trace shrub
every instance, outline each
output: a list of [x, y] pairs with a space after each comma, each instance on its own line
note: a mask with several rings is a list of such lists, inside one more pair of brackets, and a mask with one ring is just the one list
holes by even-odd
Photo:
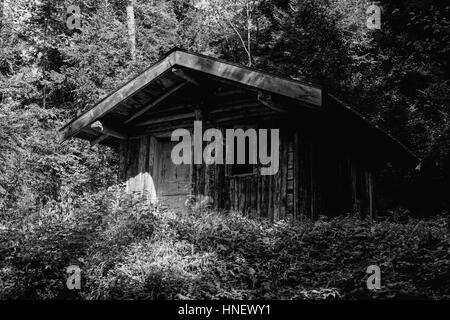
[[[52, 299], [283, 299], [426, 298], [431, 299], [450, 298], [449, 249], [448, 219], [442, 217], [401, 222], [363, 220], [353, 215], [327, 220], [295, 222], [280, 221], [276, 223], [245, 217], [236, 212], [199, 211], [190, 209], [177, 214], [164, 207], [152, 205], [142, 198], [125, 194], [122, 185], [96, 194], [79, 198], [69, 206], [58, 206], [37, 212], [17, 222], [6, 224], [0, 232], [1, 249], [0, 272], [0, 298]], [[66, 287], [66, 266], [79, 265], [82, 270], [82, 290], [70, 292]], [[381, 268], [381, 290], [369, 291], [366, 286], [366, 268], [373, 263]]]

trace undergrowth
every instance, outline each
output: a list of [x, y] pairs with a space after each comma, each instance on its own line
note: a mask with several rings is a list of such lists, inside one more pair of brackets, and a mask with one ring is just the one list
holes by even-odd
[[[125, 195], [121, 186], [93, 195], [86, 196], [68, 204], [52, 203], [39, 212], [23, 214], [20, 220], [3, 219], [0, 228], [0, 298], [5, 299], [344, 299], [400, 298], [449, 299], [450, 295], [449, 225], [446, 217], [437, 217], [426, 220], [391, 221], [375, 222], [352, 215], [327, 220], [294, 222], [288, 221], [272, 222], [247, 218], [235, 212], [193, 211], [175, 213], [161, 206], [150, 205], [145, 200]], [[81, 269], [82, 289], [71, 291], [66, 288], [66, 267], [77, 264]], [[381, 290], [367, 290], [367, 268], [371, 265], [378, 265], [381, 270]]]

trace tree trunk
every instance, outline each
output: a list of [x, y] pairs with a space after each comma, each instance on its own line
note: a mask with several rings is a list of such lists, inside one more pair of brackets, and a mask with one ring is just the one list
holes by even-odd
[[128, 0], [126, 11], [127, 11], [127, 19], [128, 31], [128, 35], [130, 46], [131, 59], [134, 61], [136, 60], [136, 42], [135, 27], [134, 6], [134, 0]]
[[249, 7], [249, 3], [247, 2], [246, 6], [247, 24], [247, 44], [248, 62], [248, 66], [251, 67], [252, 67], [252, 63], [251, 44], [251, 17]]
[[0, 0], [0, 32], [2, 31], [4, 15], [4, 0]]

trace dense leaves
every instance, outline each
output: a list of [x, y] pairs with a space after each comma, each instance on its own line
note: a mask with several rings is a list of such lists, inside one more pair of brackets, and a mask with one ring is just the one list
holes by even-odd
[[[377, 222], [362, 220], [355, 215], [330, 220], [304, 221], [298, 225], [284, 220], [273, 224], [267, 221], [247, 218], [237, 213], [219, 213], [205, 210], [174, 213], [163, 207], [146, 204], [145, 200], [123, 194], [123, 187], [117, 187], [93, 196], [81, 198], [62, 207], [50, 207], [17, 223], [4, 225], [0, 234], [2, 256], [7, 257], [0, 262], [0, 290], [2, 298], [165, 299], [250, 299], [385, 298], [450, 298], [450, 271], [448, 220], [440, 217], [427, 221], [411, 220], [402, 222], [390, 221]], [[73, 264], [82, 268], [82, 290], [73, 292], [67, 290], [65, 268]], [[382, 290], [368, 291], [366, 268], [371, 265], [378, 265], [381, 269]]]

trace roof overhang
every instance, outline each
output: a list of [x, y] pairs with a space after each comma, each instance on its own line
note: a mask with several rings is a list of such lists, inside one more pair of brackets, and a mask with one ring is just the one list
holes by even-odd
[[80, 115], [60, 129], [60, 140], [64, 141], [74, 136], [78, 133], [92, 124], [103, 116], [109, 113], [121, 103], [136, 94], [157, 78], [176, 67], [180, 67], [215, 77], [246, 87], [290, 98], [301, 102], [305, 105], [315, 108], [320, 108], [322, 105], [322, 91], [320, 87], [295, 80], [284, 78], [214, 58], [188, 52], [178, 49], [173, 49], [162, 59], [147, 69], [142, 73], [102, 100], [92, 108]]
[[[190, 88], [195, 87], [202, 90], [192, 94], [208, 95], [208, 82], [223, 83], [257, 94], [258, 102], [278, 112], [284, 112], [271, 98], [281, 98], [289, 100], [290, 110], [309, 110], [327, 113], [332, 125], [342, 131], [349, 130], [354, 127], [356, 131], [350, 131], [349, 138], [361, 141], [362, 146], [376, 140], [378, 150], [391, 155], [403, 163], [418, 165], [420, 160], [406, 147], [393, 137], [368, 121], [353, 109], [330, 95], [325, 95], [320, 87], [297, 80], [289, 79], [218, 59], [174, 48], [160, 60], [133, 79], [103, 99], [90, 109], [75, 118], [60, 129], [60, 140], [64, 141], [75, 136], [90, 140], [92, 144], [103, 143], [137, 137], [128, 134], [127, 129], [144, 126], [162, 119], [155, 118], [141, 119], [151, 115], [148, 110], [155, 110], [157, 105], [164, 109], [163, 102], [173, 96], [190, 96]], [[183, 108], [179, 114], [172, 114], [163, 118], [167, 121], [176, 121], [191, 115]], [[325, 120], [320, 118], [321, 125], [327, 125]], [[351, 120], [352, 126], [345, 125], [347, 120]], [[108, 120], [114, 125], [108, 128]]]

